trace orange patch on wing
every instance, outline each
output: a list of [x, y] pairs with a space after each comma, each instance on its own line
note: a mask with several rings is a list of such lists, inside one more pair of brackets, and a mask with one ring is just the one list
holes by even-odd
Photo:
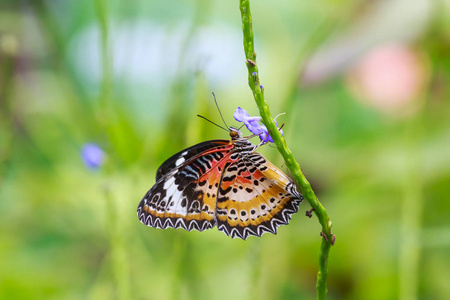
[[[286, 192], [281, 186], [273, 185], [261, 194], [245, 202], [232, 201], [231, 199], [224, 202], [218, 203], [218, 209], [227, 209], [227, 215], [218, 215], [218, 219], [223, 222], [225, 222], [234, 227], [238, 226], [243, 227], [251, 225], [257, 226], [265, 222], [269, 221], [275, 216], [279, 214], [284, 208], [287, 203], [296, 198], [291, 195], [286, 193]], [[252, 210], [255, 212], [252, 215]], [[241, 214], [245, 211], [244, 215]]]

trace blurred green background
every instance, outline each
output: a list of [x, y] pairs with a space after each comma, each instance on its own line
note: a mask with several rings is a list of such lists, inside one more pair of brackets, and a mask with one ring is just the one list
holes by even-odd
[[[196, 117], [199, 113], [221, 124], [210, 93], [214, 90], [226, 121], [232, 126], [234, 109], [239, 105], [254, 115], [258, 113], [248, 86], [238, 1], [176, 0], [160, 1], [0, 0], [0, 299], [314, 299], [320, 240], [318, 219], [303, 216], [310, 207], [305, 201], [288, 226], [279, 227], [279, 234], [234, 241], [215, 229], [204, 232], [153, 229], [140, 224], [135, 211], [140, 200], [153, 183], [157, 169], [164, 160], [185, 147], [210, 139], [229, 138], [227, 133]], [[329, 299], [450, 299], [450, 254], [450, 1], [362, 0], [285, 1], [269, 0], [251, 2], [261, 81], [273, 115], [287, 113], [277, 119], [283, 126], [287, 142], [332, 220], [336, 243], [329, 254]], [[97, 143], [105, 153], [105, 162], [97, 169], [87, 168], [80, 153], [86, 143]], [[288, 173], [276, 149], [264, 145], [259, 151]]]

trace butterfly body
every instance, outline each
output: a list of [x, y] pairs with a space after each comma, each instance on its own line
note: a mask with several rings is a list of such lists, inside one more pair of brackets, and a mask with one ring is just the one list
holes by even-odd
[[233, 238], [245, 239], [251, 235], [260, 236], [267, 231], [276, 234], [278, 226], [287, 224], [292, 214], [298, 211], [298, 207], [303, 198], [296, 190], [295, 185], [285, 174], [255, 151], [256, 146], [246, 139], [241, 137], [238, 129], [230, 128], [231, 140], [213, 140], [198, 144], [177, 153], [163, 163], [157, 171], [156, 183], [146, 194], [139, 204], [137, 212], [140, 221], [146, 225], [157, 228], [183, 228], [190, 231], [194, 229], [201, 231], [212, 228], [217, 225], [218, 229]]

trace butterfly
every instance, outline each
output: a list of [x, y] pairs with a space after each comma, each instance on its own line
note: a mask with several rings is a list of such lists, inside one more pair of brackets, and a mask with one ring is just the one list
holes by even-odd
[[177, 153], [165, 161], [157, 171], [156, 182], [140, 201], [137, 211], [138, 218], [143, 224], [156, 228], [183, 228], [189, 231], [194, 230], [203, 231], [217, 226], [220, 231], [233, 238], [239, 238], [246, 240], [248, 236], [260, 236], [267, 232], [276, 234], [278, 226], [288, 224], [292, 214], [296, 213], [303, 197], [296, 189], [294, 182], [275, 166], [254, 150], [258, 147], [242, 136], [237, 128], [229, 127], [230, 140], [212, 140], [203, 142], [190, 147]]

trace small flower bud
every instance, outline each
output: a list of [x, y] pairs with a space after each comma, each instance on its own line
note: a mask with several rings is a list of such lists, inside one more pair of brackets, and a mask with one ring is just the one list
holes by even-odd
[[98, 169], [104, 162], [105, 154], [104, 152], [97, 144], [93, 143], [88, 143], [83, 146], [81, 153], [82, 158], [87, 168], [92, 169]]

